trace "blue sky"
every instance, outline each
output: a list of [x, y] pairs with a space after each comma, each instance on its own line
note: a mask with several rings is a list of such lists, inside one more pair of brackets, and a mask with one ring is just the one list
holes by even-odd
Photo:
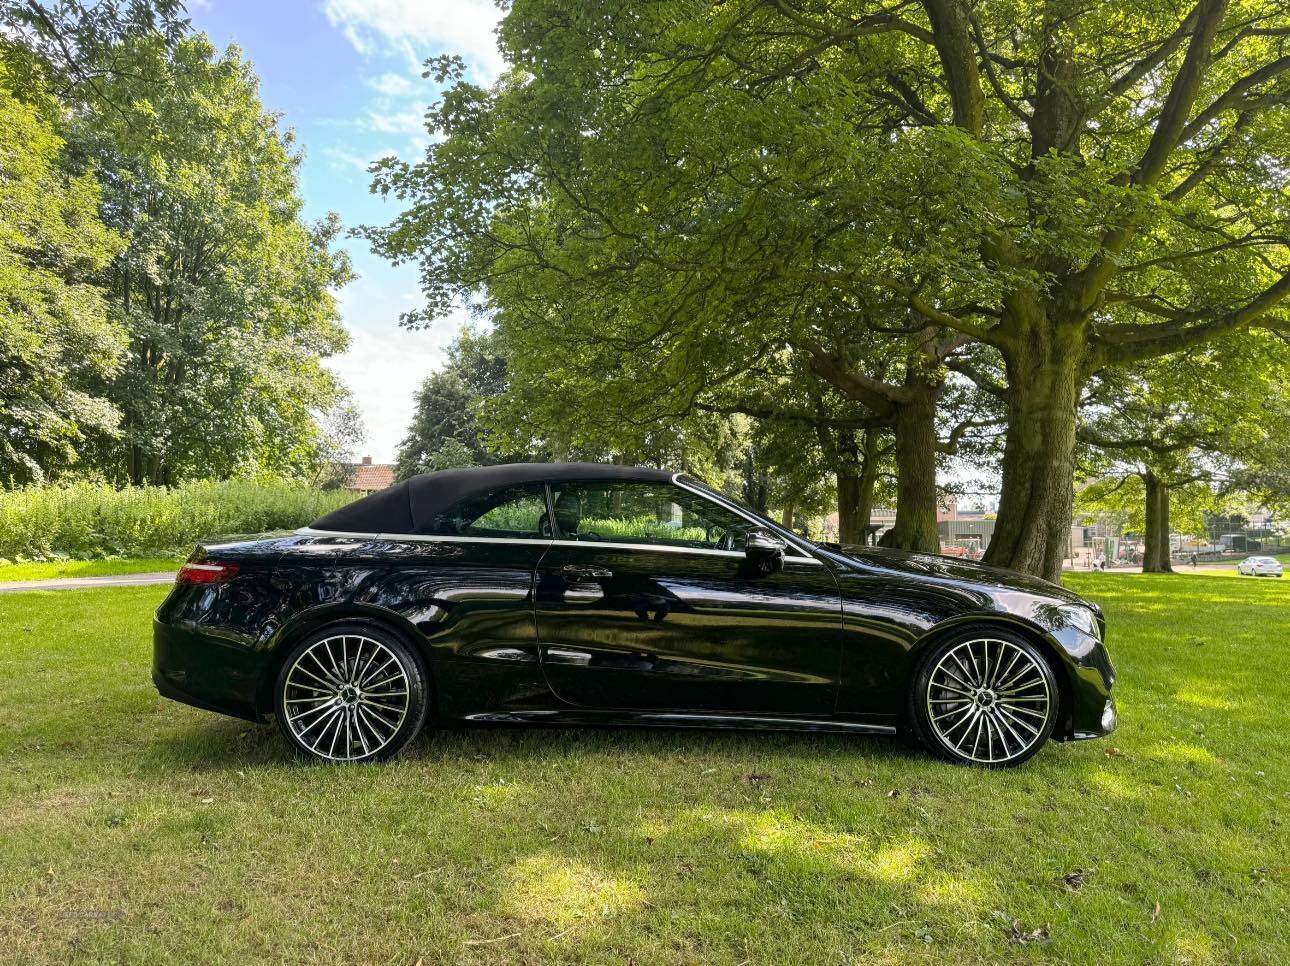
[[[428, 140], [422, 119], [425, 108], [439, 96], [435, 84], [420, 77], [423, 59], [446, 51], [464, 56], [476, 80], [492, 80], [502, 67], [493, 34], [499, 12], [490, 0], [189, 0], [189, 13], [195, 29], [206, 32], [220, 48], [235, 42], [258, 71], [265, 107], [283, 115], [283, 124], [294, 129], [305, 156], [300, 184], [310, 218], [335, 210], [347, 226], [388, 221], [395, 209], [370, 194], [366, 164], [384, 155], [420, 156]], [[369, 438], [362, 451], [381, 461], [390, 461], [407, 425], [414, 392], [422, 379], [443, 364], [444, 352], [464, 319], [446, 318], [429, 331], [407, 332], [397, 327], [398, 314], [420, 302], [415, 267], [395, 268], [377, 257], [360, 241], [345, 242], [360, 278], [339, 293], [344, 320], [352, 338], [349, 352], [329, 363], [352, 390], [364, 416]]]

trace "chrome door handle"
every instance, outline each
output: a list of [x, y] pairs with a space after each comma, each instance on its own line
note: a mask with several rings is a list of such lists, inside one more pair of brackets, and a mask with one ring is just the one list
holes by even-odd
[[611, 570], [596, 567], [572, 565], [566, 565], [560, 569], [560, 574], [571, 582], [592, 581], [612, 578], [613, 574]]

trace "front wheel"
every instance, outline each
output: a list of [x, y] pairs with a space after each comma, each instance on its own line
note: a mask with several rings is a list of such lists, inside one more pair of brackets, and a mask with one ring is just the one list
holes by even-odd
[[333, 762], [356, 762], [386, 759], [401, 752], [420, 731], [428, 715], [428, 690], [425, 672], [413, 651], [396, 636], [364, 624], [338, 624], [327, 627], [298, 644], [287, 655], [274, 686], [276, 719], [285, 737], [301, 753], [315, 759]]
[[1058, 713], [1059, 693], [1053, 670], [1036, 647], [1018, 635], [992, 628], [961, 633], [934, 646], [921, 662], [911, 691], [909, 717], [922, 744], [939, 756], [956, 763], [1005, 768], [1021, 764], [1033, 756], [1052, 735]]

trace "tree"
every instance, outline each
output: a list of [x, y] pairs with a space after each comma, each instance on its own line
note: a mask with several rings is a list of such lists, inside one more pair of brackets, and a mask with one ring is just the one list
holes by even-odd
[[[1234, 339], [1228, 336], [1192, 353], [1105, 374], [1098, 380], [1077, 435], [1094, 453], [1091, 471], [1098, 479], [1079, 496], [1083, 506], [1123, 504], [1127, 496], [1140, 501], [1135, 513], [1144, 534], [1143, 571], [1171, 573], [1171, 521], [1177, 523], [1176, 504], [1181, 497], [1194, 529], [1202, 529], [1200, 512], [1215, 507], [1216, 492], [1230, 488], [1246, 461], [1259, 461], [1266, 449], [1284, 434], [1284, 408], [1275, 404], [1285, 391], [1288, 356], [1284, 345], [1273, 338]], [[1130, 478], [1138, 483], [1123, 489]]]
[[396, 457], [396, 478], [405, 479], [415, 474], [462, 466], [485, 465], [512, 460], [511, 456], [500, 456], [489, 449], [479, 418], [482, 407], [506, 389], [507, 366], [487, 336], [466, 329], [449, 350], [447, 366], [424, 380], [415, 397], [413, 417]]
[[352, 466], [358, 449], [367, 438], [366, 427], [359, 409], [349, 396], [346, 394], [317, 418], [319, 441], [315, 451], [315, 462], [312, 477], [313, 484], [323, 489], [338, 489], [349, 483], [353, 472]]
[[315, 464], [323, 441], [315, 418], [339, 401], [342, 389], [320, 360], [346, 345], [332, 289], [349, 279], [348, 260], [332, 248], [340, 228], [335, 216], [311, 226], [302, 221], [293, 139], [260, 104], [256, 77], [234, 47], [221, 57], [204, 37], [189, 37], [171, 48], [161, 37], [130, 41], [139, 72], [162, 80], [146, 95], [109, 75], [97, 80], [107, 100], [85, 112], [73, 141], [102, 174], [104, 220], [129, 240], [107, 275], [114, 316], [130, 336], [125, 364], [101, 389], [124, 413], [120, 438], [102, 442], [101, 457], [110, 474], [132, 482], [169, 484], [190, 476], [221, 476], [252, 469], [307, 474]]
[[22, 103], [9, 90], [7, 69], [0, 64], [0, 438], [0, 480], [10, 483], [37, 482], [76, 463], [78, 450], [89, 434], [114, 432], [120, 413], [91, 386], [115, 371], [123, 346], [122, 332], [110, 322], [103, 295], [92, 281], [120, 249], [121, 240], [98, 219], [99, 191], [92, 172], [71, 176], [62, 166], [63, 143], [50, 120], [58, 111], [51, 99]]
[[415, 395], [412, 422], [400, 446], [396, 459], [396, 478], [405, 479], [413, 475], [447, 467], [438, 465], [444, 461], [436, 456], [451, 442], [455, 465], [478, 465], [489, 461], [479, 437], [480, 433], [474, 414], [475, 401], [458, 373], [451, 366], [426, 378]]
[[[645, 350], [681, 393], [709, 383], [757, 353], [785, 346], [872, 379], [868, 355], [851, 349], [879, 328], [912, 349], [898, 399], [877, 393], [910, 423], [924, 400], [914, 388], [944, 366], [973, 374], [999, 398], [1007, 416], [999, 519], [986, 560], [1058, 579], [1071, 515], [1077, 408], [1086, 382], [1100, 372], [1182, 351], [1228, 333], [1287, 324], [1277, 308], [1289, 290], [1282, 159], [1290, 143], [1285, 110], [1290, 14], [1277, 0], [1206, 0], [1181, 8], [1171, 0], [1086, 4], [1049, 0], [1032, 11], [999, 1], [837, 5], [829, 0], [739, 0], [719, 5], [683, 0], [648, 5], [532, 0], [515, 3], [499, 31], [502, 48], [516, 68], [491, 91], [457, 80], [430, 119], [442, 139], [419, 164], [385, 163], [376, 187], [414, 202], [407, 215], [373, 237], [394, 258], [420, 258], [431, 315], [464, 293], [478, 296], [490, 310], [525, 303], [517, 285], [548, 277], [512, 324], [575, 330], [570, 342], [584, 346], [595, 327], [620, 357]], [[922, 436], [912, 466], [927, 465], [929, 435]]]
[[[183, 16], [185, 4], [179, 0], [96, 0], [92, 4], [77, 0], [0, 0], [0, 58], [8, 67], [15, 87], [24, 98], [27, 92], [53, 91], [58, 98], [119, 111], [128, 100], [121, 88], [123, 84], [145, 88], [158, 82], [133, 61], [131, 41], [147, 36], [173, 47], [187, 34], [189, 23]], [[115, 81], [113, 96], [108, 95], [105, 79]]]

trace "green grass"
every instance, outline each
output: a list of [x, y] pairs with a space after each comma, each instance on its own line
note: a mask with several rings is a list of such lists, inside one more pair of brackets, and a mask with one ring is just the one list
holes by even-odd
[[66, 560], [8, 563], [0, 564], [0, 582], [104, 576], [177, 570], [182, 562], [182, 557], [151, 557], [141, 558], [97, 560]]
[[652, 731], [452, 730], [427, 737], [403, 761], [374, 767], [316, 767], [292, 761], [276, 733], [158, 699], [148, 680], [150, 615], [164, 587], [0, 596], [0, 958], [15, 962], [165, 961], [793, 963], [996, 961], [1274, 963], [1288, 959], [1286, 855], [1290, 854], [1287, 720], [1290, 582], [1109, 574], [1071, 576], [1068, 583], [1105, 605], [1120, 682], [1121, 730], [1109, 740], [1049, 747], [1025, 768], [1000, 773], [954, 768], [880, 739]]

